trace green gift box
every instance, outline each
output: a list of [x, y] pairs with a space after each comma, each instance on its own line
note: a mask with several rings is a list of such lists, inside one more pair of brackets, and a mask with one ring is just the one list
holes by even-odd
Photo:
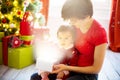
[[33, 36], [20, 36], [21, 41], [22, 40], [29, 41], [33, 40]]
[[1, 43], [3, 36], [4, 38], [4, 32], [0, 32], [0, 41]]
[[3, 60], [2, 55], [2, 42], [0, 42], [0, 66], [3, 62], [3, 61], [2, 58]]
[[28, 46], [26, 47], [12, 48], [8, 48], [8, 66], [13, 68], [17, 68], [18, 69], [26, 67], [32, 64], [33, 64], [34, 60], [33, 59], [33, 47], [32, 46]]

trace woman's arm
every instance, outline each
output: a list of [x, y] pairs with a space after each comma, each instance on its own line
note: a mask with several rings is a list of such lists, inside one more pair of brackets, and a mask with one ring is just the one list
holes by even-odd
[[85, 73], [95, 74], [99, 72], [101, 68], [103, 63], [106, 50], [107, 46], [107, 43], [106, 43], [99, 45], [95, 47], [94, 56], [94, 62], [92, 66], [83, 67], [71, 66], [64, 65], [62, 64], [54, 66], [55, 67], [60, 68], [55, 71], [52, 72], [55, 73], [56, 73], [63, 70], [67, 70], [76, 72]]

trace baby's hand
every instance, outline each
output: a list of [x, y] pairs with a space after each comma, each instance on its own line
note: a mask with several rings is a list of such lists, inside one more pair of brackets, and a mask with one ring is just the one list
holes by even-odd
[[63, 80], [61, 79], [55, 79], [58, 80]]
[[40, 80], [49, 80], [48, 76], [47, 78], [43, 78]]
[[42, 72], [41, 75], [42, 79], [40, 80], [49, 80], [48, 75], [50, 74], [47, 72]]
[[63, 79], [64, 75], [65, 75], [64, 72], [59, 72], [57, 75], [57, 79]]

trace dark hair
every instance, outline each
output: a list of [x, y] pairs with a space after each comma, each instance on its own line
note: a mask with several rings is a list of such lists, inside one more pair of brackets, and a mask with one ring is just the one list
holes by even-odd
[[93, 13], [93, 7], [91, 1], [92, 0], [66, 0], [66, 1], [63, 6], [61, 14], [62, 14], [62, 18], [65, 19], [76, 18], [83, 19], [87, 17], [88, 16], [92, 17]]
[[61, 32], [70, 32], [72, 34], [73, 40], [75, 37], [75, 30], [73, 26], [67, 25], [61, 25], [58, 30], [57, 32], [57, 36], [58, 38], [58, 33]]

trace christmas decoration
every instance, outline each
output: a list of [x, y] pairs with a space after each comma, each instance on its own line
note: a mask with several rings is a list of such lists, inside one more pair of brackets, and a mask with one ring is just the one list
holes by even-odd
[[23, 35], [29, 35], [27, 36], [32, 35], [32, 30], [31, 32], [32, 27], [32, 23], [31, 20], [28, 20], [29, 15], [30, 17], [30, 12], [25, 12], [25, 13], [21, 22], [20, 23], [20, 34]]
[[0, 66], [3, 62], [3, 60], [2, 55], [3, 57], [2, 52], [2, 42], [0, 42]]
[[8, 60], [7, 58], [8, 62], [8, 66], [12, 68], [21, 69], [26, 67], [34, 63], [33, 51], [33, 47], [32, 46], [28, 46], [26, 47], [12, 48], [8, 48]]
[[9, 40], [9, 46], [13, 48], [15, 48], [20, 47], [23, 43], [23, 41], [18, 38], [20, 37], [15, 36], [11, 36], [11, 38]]
[[24, 47], [25, 46], [28, 46], [33, 44], [33, 36], [20, 36], [20, 38], [23, 42]]
[[22, 0], [1, 0], [0, 3], [0, 32], [5, 32], [5, 36], [13, 34], [17, 34], [16, 33], [19, 29], [19, 24], [21, 20], [24, 13], [23, 10], [23, 4], [22, 6], [23, 2]]
[[44, 18], [43, 14], [40, 13], [40, 12], [42, 8], [42, 2], [39, 0], [31, 0], [31, 1], [27, 7], [26, 5], [26, 11], [32, 12], [31, 13], [33, 17], [34, 27], [44, 26], [45, 24], [45, 16]]
[[[40, 26], [45, 24], [45, 20], [43, 15], [39, 13], [41, 12], [40, 11], [42, 7], [42, 2], [39, 0], [0, 0], [0, 32], [4, 32], [5, 33], [5, 37], [6, 36], [13, 34], [19, 34], [20, 27], [20, 23], [24, 17], [22, 16], [26, 14], [26, 12], [28, 12], [32, 15], [30, 16], [31, 15], [27, 16], [28, 21], [27, 19], [27, 21], [31, 24], [34, 23], [35, 25], [36, 21]], [[37, 17], [36, 15], [37, 13]]]

